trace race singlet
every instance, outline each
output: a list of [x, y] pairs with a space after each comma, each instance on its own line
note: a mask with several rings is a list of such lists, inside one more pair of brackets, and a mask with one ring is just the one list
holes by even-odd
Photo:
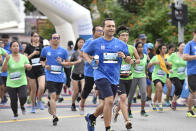
[[116, 53], [103, 53], [103, 59], [104, 57], [103, 63], [118, 63], [118, 54]]
[[10, 73], [10, 80], [19, 80], [21, 77], [21, 73], [19, 72], [12, 72], [14, 73]]
[[51, 66], [51, 73], [54, 74], [61, 74], [61, 70], [62, 66], [52, 65]]
[[32, 59], [31, 60], [32, 66], [36, 66], [41, 65], [40, 60], [40, 58], [34, 58]]

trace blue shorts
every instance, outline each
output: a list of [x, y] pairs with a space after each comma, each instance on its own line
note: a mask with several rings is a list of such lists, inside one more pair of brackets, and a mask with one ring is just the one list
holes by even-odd
[[107, 97], [114, 96], [115, 97], [118, 86], [116, 85], [111, 84], [106, 78], [100, 78], [102, 79], [95, 80], [95, 82], [96, 86], [100, 93], [100, 99], [105, 100], [103, 99]]
[[149, 87], [152, 83], [150, 79], [146, 78], [146, 82]]

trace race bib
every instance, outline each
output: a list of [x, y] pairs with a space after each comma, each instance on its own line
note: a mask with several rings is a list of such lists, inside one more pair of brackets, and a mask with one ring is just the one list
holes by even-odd
[[180, 67], [177, 69], [177, 73], [180, 74], [184, 74], [185, 72], [185, 67]]
[[165, 76], [165, 72], [162, 70], [158, 70], [157, 72], [157, 76], [164, 77]]
[[21, 77], [21, 73], [19, 72], [13, 72], [15, 73], [10, 73], [10, 80], [19, 80]]
[[144, 69], [144, 67], [142, 66], [137, 65], [134, 67], [134, 71], [137, 73], [142, 73]]
[[56, 74], [61, 74], [61, 70], [62, 66], [52, 65], [51, 66], [51, 73]]
[[123, 75], [129, 75], [131, 72], [131, 65], [129, 64], [124, 64], [126, 65], [121, 65], [121, 67], [120, 74]]
[[32, 59], [31, 60], [32, 66], [34, 66], [41, 65], [40, 60], [40, 58], [34, 58]]
[[103, 63], [118, 63], [118, 54], [116, 53], [103, 53], [103, 57], [104, 59]]

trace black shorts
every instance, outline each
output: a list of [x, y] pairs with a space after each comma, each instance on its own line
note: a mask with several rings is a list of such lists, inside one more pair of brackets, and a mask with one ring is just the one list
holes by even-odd
[[53, 93], [56, 92], [56, 95], [60, 95], [63, 85], [63, 83], [55, 82], [50, 81], [46, 81], [46, 88], [47, 88], [49, 93]]
[[84, 74], [80, 74], [72, 73], [72, 76], [71, 76], [73, 80], [79, 81], [80, 80], [84, 79]]
[[196, 81], [195, 83], [196, 79], [196, 75], [188, 75], [188, 79], [189, 91], [192, 93], [196, 92]]
[[43, 67], [39, 66], [33, 66], [31, 70], [29, 71], [27, 71], [27, 76], [31, 79], [36, 79], [41, 76], [45, 74], [44, 69]]
[[122, 94], [127, 94], [127, 96], [128, 96], [130, 88], [131, 88], [132, 80], [120, 80], [119, 88], [118, 88], [117, 92], [119, 96]]
[[0, 86], [5, 84], [4, 83], [2, 76], [0, 76]]
[[155, 85], [159, 82], [161, 82], [163, 88], [164, 84], [161, 80], [157, 79], [153, 81], [155, 87], [157, 86]]

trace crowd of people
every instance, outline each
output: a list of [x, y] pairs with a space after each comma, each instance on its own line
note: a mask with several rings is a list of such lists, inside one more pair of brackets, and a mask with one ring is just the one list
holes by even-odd
[[[130, 32], [128, 27], [122, 25], [117, 28], [113, 19], [108, 18], [103, 21], [103, 25], [94, 26], [92, 30], [93, 34], [92, 38], [86, 40], [82, 38], [77, 39], [75, 45], [70, 40], [66, 49], [60, 46], [60, 35], [56, 33], [52, 34], [49, 46], [43, 44], [38, 33], [33, 32], [31, 36], [31, 40], [30, 44], [22, 43], [22, 44], [17, 41], [8, 42], [9, 37], [7, 34], [3, 34], [0, 39], [0, 62], [1, 66], [0, 87], [0, 92], [1, 104], [5, 104], [8, 100], [6, 92], [9, 94], [11, 108], [13, 112], [13, 120], [18, 120], [18, 98], [23, 115], [26, 113], [25, 105], [26, 101], [32, 104], [30, 112], [35, 114], [37, 105], [41, 111], [45, 109], [42, 99], [45, 92], [48, 96], [48, 100], [47, 104], [49, 113], [53, 118], [52, 124], [56, 126], [59, 120], [56, 111], [56, 102], [63, 99], [61, 95], [62, 89], [72, 94], [72, 100], [71, 111], [77, 111], [75, 102], [79, 100], [79, 111], [81, 116], [85, 114], [85, 103], [87, 98], [94, 88], [95, 98], [99, 97], [99, 103], [93, 114], [86, 113], [85, 118], [87, 125], [88, 131], [94, 131], [97, 116], [103, 115], [104, 122], [106, 131], [111, 131], [112, 111], [114, 117], [114, 121], [118, 121], [119, 112], [121, 109], [125, 124], [126, 129], [132, 129], [132, 124], [130, 118], [134, 117], [131, 111], [131, 105], [134, 100], [134, 96], [137, 91], [137, 87], [139, 87], [139, 95], [141, 98], [141, 116], [146, 117], [150, 115], [145, 111], [146, 101], [150, 101], [153, 110], [163, 111], [163, 102], [173, 110], [175, 111], [177, 106], [177, 100], [181, 95], [186, 75], [188, 78], [188, 82], [190, 94], [188, 100], [188, 106], [187, 117], [195, 117], [196, 107], [193, 102], [196, 92], [196, 85], [194, 81], [196, 78], [196, 30], [193, 31], [193, 39], [187, 43], [181, 42], [176, 46], [172, 44], [166, 45], [160, 38], [156, 40], [155, 44], [147, 43], [147, 36], [141, 33], [134, 43], [129, 43]], [[165, 83], [167, 87], [166, 98], [162, 99], [163, 89]], [[171, 95], [172, 83], [175, 87], [174, 95]], [[152, 99], [152, 87], [155, 86], [155, 94]]]

